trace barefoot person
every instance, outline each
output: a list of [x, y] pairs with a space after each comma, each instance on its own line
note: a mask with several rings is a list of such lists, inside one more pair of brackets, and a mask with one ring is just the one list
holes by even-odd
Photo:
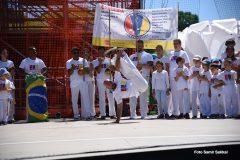
[[117, 53], [113, 59], [113, 64], [115, 64], [115, 70], [116, 68], [114, 81], [106, 80], [104, 82], [105, 87], [112, 90], [113, 91], [113, 95], [117, 103], [117, 118], [116, 123], [119, 123], [122, 115], [123, 102], [122, 99], [127, 98], [133, 97], [137, 97], [142, 93], [146, 91], [148, 87], [148, 83], [140, 73], [128, 56], [123, 50], [119, 49]]

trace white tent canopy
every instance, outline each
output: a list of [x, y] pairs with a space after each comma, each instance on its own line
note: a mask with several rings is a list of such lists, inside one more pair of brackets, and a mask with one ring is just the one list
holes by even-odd
[[231, 38], [235, 39], [236, 43], [235, 49], [238, 51], [240, 50], [240, 36], [238, 32], [239, 28], [238, 29], [240, 22], [235, 19], [226, 19], [224, 20], [205, 21], [195, 24], [194, 24], [183, 30], [183, 32], [179, 32], [178, 36], [182, 41], [182, 46], [188, 53], [190, 58], [192, 59], [194, 55], [199, 55], [203, 57], [207, 57], [211, 58], [218, 57], [220, 58], [222, 53], [223, 53], [226, 48], [225, 45], [225, 41]]

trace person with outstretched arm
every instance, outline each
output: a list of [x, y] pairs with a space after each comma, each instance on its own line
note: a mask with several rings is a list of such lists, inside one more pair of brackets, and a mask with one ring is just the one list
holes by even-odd
[[114, 81], [109, 80], [105, 80], [104, 83], [105, 87], [113, 91], [113, 96], [117, 103], [117, 118], [115, 122], [115, 123], [119, 123], [122, 115], [123, 101], [122, 99], [127, 98], [133, 97], [137, 97], [142, 93], [146, 91], [148, 87], [148, 83], [144, 78], [130, 59], [127, 54], [123, 49], [117, 49], [117, 53], [113, 59], [113, 64], [115, 64], [115, 76]]

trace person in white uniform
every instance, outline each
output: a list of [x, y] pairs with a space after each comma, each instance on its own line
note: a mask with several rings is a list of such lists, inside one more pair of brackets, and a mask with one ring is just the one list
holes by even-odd
[[220, 72], [219, 68], [219, 64], [215, 63], [212, 63], [210, 67], [211, 69], [212, 74], [211, 81], [211, 113], [210, 118], [225, 118], [224, 98], [223, 93], [223, 89], [222, 89], [224, 84], [223, 77], [221, 73]]
[[[9, 80], [13, 83], [14, 83], [15, 67], [13, 61], [9, 60], [8, 57], [8, 53], [7, 49], [3, 49], [0, 53], [0, 68], [6, 68], [9, 73], [8, 80]], [[13, 99], [12, 103], [11, 101], [10, 103], [10, 107], [8, 111], [9, 112], [8, 115], [8, 123], [12, 123], [16, 120], [14, 120], [15, 108], [15, 96], [14, 91], [11, 92]]]
[[87, 73], [86, 69], [88, 66], [88, 61], [80, 57], [80, 52], [79, 48], [75, 47], [74, 46], [71, 50], [72, 56], [73, 57], [66, 62], [66, 67], [68, 74], [70, 77], [70, 84], [72, 100], [72, 105], [73, 111], [74, 117], [73, 115], [74, 120], [79, 120], [80, 118], [80, 116], [78, 106], [78, 101], [79, 93], [80, 91], [82, 101], [81, 112], [82, 118], [88, 118], [88, 116], [85, 111], [90, 105], [89, 100], [88, 88], [86, 84], [83, 80], [84, 74]]
[[178, 97], [178, 106], [180, 107], [176, 109], [180, 111], [180, 115], [177, 117], [180, 119], [184, 118], [184, 115], [186, 115], [186, 113], [189, 113], [189, 96], [189, 79], [190, 73], [188, 68], [184, 66], [185, 61], [184, 58], [180, 57], [177, 57], [176, 62], [178, 65], [178, 66], [175, 70], [175, 76], [176, 86]]
[[200, 111], [202, 115], [202, 119], [203, 117], [204, 119], [210, 116], [211, 107], [210, 96], [210, 84], [212, 75], [210, 71], [209, 72], [210, 63], [211, 63], [210, 61], [206, 59], [207, 60], [202, 61], [202, 64], [203, 70], [200, 74], [199, 81], [200, 79], [199, 90], [199, 97], [200, 107]]
[[[171, 51], [168, 55], [170, 62], [169, 74], [170, 80], [170, 84], [172, 99], [172, 107], [173, 109], [172, 114], [170, 118], [174, 119], [178, 117], [179, 113], [178, 107], [179, 109], [178, 102], [178, 95], [175, 78], [174, 79], [175, 73], [176, 72], [174, 72], [177, 67], [177, 65], [176, 61], [177, 57], [181, 57], [184, 58], [185, 62], [184, 66], [185, 65], [188, 69], [189, 67], [189, 62], [190, 64], [189, 58], [187, 52], [183, 51], [181, 45], [181, 40], [179, 39], [175, 39], [173, 42], [174, 47], [174, 51]], [[186, 115], [183, 116], [188, 119], [189, 119], [189, 112], [186, 112]], [[186, 110], [190, 110], [190, 107], [189, 109]]]
[[[133, 63], [137, 68], [148, 83], [149, 83], [150, 77], [150, 73], [153, 66], [153, 59], [152, 55], [144, 51], [144, 43], [142, 40], [138, 40], [137, 43], [137, 53], [131, 55], [130, 58], [131, 59]], [[148, 90], [147, 90], [139, 96], [140, 98], [140, 108], [141, 118], [144, 119], [147, 117], [148, 109]], [[130, 100], [130, 119], [135, 119], [137, 115], [136, 115], [137, 97], [131, 97]]]
[[199, 55], [195, 55], [197, 56], [194, 56], [193, 61], [193, 66], [191, 66], [190, 71], [190, 90], [192, 106], [192, 111], [193, 117], [192, 117], [193, 119], [197, 118], [198, 108], [197, 103], [199, 99], [199, 89], [200, 81], [199, 82], [200, 73], [202, 72], [201, 61], [201, 57]]
[[109, 113], [109, 115], [111, 119], [115, 119], [116, 118], [115, 105], [113, 94], [111, 91], [111, 90], [105, 88], [104, 84], [103, 84], [106, 79], [110, 79], [112, 80], [111, 70], [109, 68], [111, 65], [111, 59], [107, 57], [104, 55], [105, 49], [102, 47], [100, 47], [99, 50], [99, 55], [100, 57], [96, 59], [92, 62], [97, 73], [96, 79], [97, 83], [98, 93], [99, 99], [100, 115], [102, 120], [106, 119], [106, 104], [105, 100], [106, 98], [105, 93], [107, 94]]
[[117, 103], [117, 118], [116, 123], [119, 123], [122, 115], [123, 102], [122, 99], [127, 98], [133, 97], [137, 97], [142, 93], [146, 91], [148, 87], [148, 84], [144, 77], [143, 77], [125, 52], [121, 50], [119, 50], [114, 62], [116, 70], [115, 73], [115, 77], [114, 82], [110, 80], [106, 80], [104, 81], [104, 85], [109, 89], [113, 90], [113, 94], [115, 99]]
[[157, 100], [158, 112], [158, 117], [156, 118], [160, 119], [164, 118], [168, 119], [169, 118], [167, 100], [167, 95], [171, 94], [170, 93], [169, 80], [168, 72], [165, 70], [164, 69], [164, 63], [160, 61], [158, 61], [155, 64], [155, 68], [157, 69], [153, 72], [152, 77], [152, 91], [154, 96]]
[[154, 60], [153, 62], [155, 67], [157, 61], [161, 61], [164, 65], [164, 70], [166, 70], [169, 74], [169, 62], [170, 64], [169, 58], [163, 55], [163, 49], [162, 45], [157, 45], [156, 48], [156, 52], [157, 56]]
[[83, 100], [89, 99], [90, 106], [86, 108], [86, 112], [88, 115], [88, 120], [92, 120], [95, 116], [96, 115], [95, 106], [95, 81], [94, 72], [93, 59], [92, 55], [90, 54], [88, 49], [86, 47], [84, 50], [85, 59], [88, 61], [89, 65], [89, 74], [86, 74], [85, 77], [85, 81], [88, 88], [88, 90], [89, 96], [85, 99], [81, 99], [81, 102], [85, 101]]
[[228, 118], [230, 118], [234, 117], [234, 118], [238, 116], [238, 100], [236, 97], [238, 96], [237, 91], [237, 87], [236, 83], [237, 77], [237, 72], [233, 70], [232, 69], [232, 60], [227, 58], [227, 59], [224, 60], [224, 66], [225, 70], [220, 74], [222, 74], [224, 83], [223, 90], [225, 102], [226, 114]]
[[37, 57], [37, 52], [35, 47], [33, 46], [34, 47], [29, 47], [28, 50], [28, 56], [30, 56], [26, 58], [22, 60], [22, 61], [19, 67], [20, 69], [20, 73], [24, 74], [24, 75], [41, 74], [46, 75], [47, 73], [47, 68], [45, 64], [41, 59]]
[[7, 68], [0, 68], [0, 125], [6, 125], [8, 121], [8, 111], [11, 106], [10, 106], [9, 102], [12, 101], [12, 97], [13, 98], [11, 93], [15, 88], [13, 83], [9, 80], [8, 81], [9, 72], [5, 69]]

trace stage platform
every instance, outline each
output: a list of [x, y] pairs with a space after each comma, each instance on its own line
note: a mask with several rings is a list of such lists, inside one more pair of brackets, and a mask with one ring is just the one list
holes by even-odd
[[[24, 123], [24, 121], [20, 121], [14, 124], [10, 124], [5, 126], [0, 126], [0, 159], [50, 159], [85, 158], [95, 156], [100, 156], [137, 153], [141, 153], [153, 151], [159, 151], [191, 148], [190, 152], [195, 155], [194, 151], [199, 147], [206, 147], [226, 145], [240, 145], [240, 120], [232, 119], [222, 119], [170, 120], [158, 120], [154, 115], [148, 119], [142, 120], [140, 118], [135, 120], [129, 120], [127, 117], [122, 120], [120, 124], [113, 124], [111, 119], [104, 120], [82, 121], [73, 121], [70, 119], [53, 119], [49, 122], [41, 123]], [[231, 150], [230, 150], [223, 156], [231, 156]]]

